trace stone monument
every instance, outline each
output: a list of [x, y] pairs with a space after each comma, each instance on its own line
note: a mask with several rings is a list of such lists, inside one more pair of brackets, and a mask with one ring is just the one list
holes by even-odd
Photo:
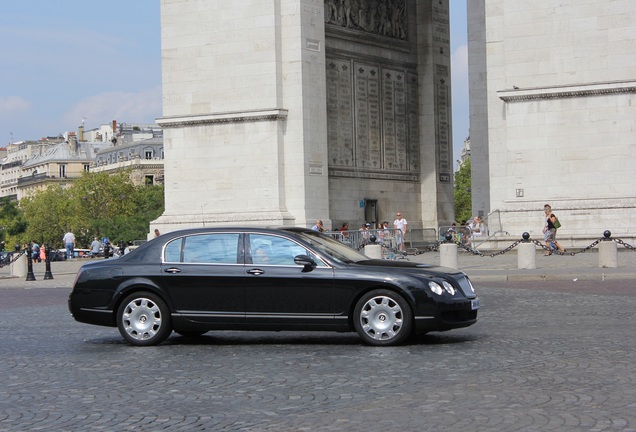
[[150, 227], [165, 232], [180, 228], [231, 224], [312, 226], [317, 218], [323, 220], [327, 229], [348, 222], [353, 230], [363, 222], [393, 221], [396, 211], [403, 212], [411, 228], [449, 225], [453, 218], [449, 19], [448, 0], [413, 1], [401, 0], [263, 0], [231, 1], [161, 0], [163, 79], [163, 116], [156, 121], [164, 128], [166, 210]]
[[536, 239], [542, 239], [543, 204], [550, 204], [562, 223], [558, 236], [561, 244], [585, 246], [609, 229], [614, 237], [633, 238], [636, 225], [636, 164], [633, 159], [636, 145], [636, 8], [633, 2], [612, 1], [564, 2], [557, 0], [530, 2], [523, 0], [469, 0], [468, 7], [472, 171], [473, 210], [484, 214], [497, 213], [503, 229], [518, 237], [526, 230]]

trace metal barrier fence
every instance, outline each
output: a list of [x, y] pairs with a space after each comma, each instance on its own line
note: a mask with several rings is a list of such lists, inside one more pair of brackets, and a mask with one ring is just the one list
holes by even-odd
[[376, 229], [349, 231], [341, 231], [329, 232], [328, 234], [345, 244], [357, 250], [361, 250], [367, 245], [372, 243], [372, 237], [375, 236], [375, 244], [382, 245], [382, 253], [384, 258], [391, 259], [403, 258], [407, 254], [419, 254], [436, 247], [439, 243], [437, 236], [437, 230], [433, 228], [425, 229], [412, 229], [407, 231], [405, 236], [400, 229]]
[[471, 242], [471, 238], [472, 234], [470, 228], [465, 225], [460, 225], [458, 226], [440, 226], [438, 232], [438, 240], [442, 242], [446, 242], [446, 235], [447, 233], [451, 234], [451, 241], [461, 246], [469, 246]]
[[[362, 250], [366, 245], [374, 243], [382, 246], [382, 257], [388, 259], [396, 259], [407, 251], [400, 249], [400, 244], [404, 244], [404, 240], [400, 229], [370, 229], [366, 230], [335, 231], [327, 233], [341, 242], [357, 250]], [[375, 242], [372, 242], [372, 237], [375, 237]]]
[[434, 228], [424, 228], [422, 229], [411, 229], [407, 231], [406, 240], [407, 253], [416, 254], [422, 253], [432, 248], [436, 248], [439, 242], [437, 235], [437, 230]]

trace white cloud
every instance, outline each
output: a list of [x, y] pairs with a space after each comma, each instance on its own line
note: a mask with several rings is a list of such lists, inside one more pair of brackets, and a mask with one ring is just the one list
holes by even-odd
[[70, 124], [72, 128], [78, 126], [84, 117], [86, 120], [86, 127], [90, 129], [115, 120], [126, 123], [154, 123], [155, 119], [161, 116], [162, 108], [162, 99], [161, 86], [135, 93], [117, 92], [107, 92], [88, 97], [75, 104], [63, 117], [65, 123]]
[[19, 96], [10, 96], [6, 97], [0, 97], [0, 113], [5, 114], [12, 114], [26, 111], [31, 108], [32, 104], [31, 102]]

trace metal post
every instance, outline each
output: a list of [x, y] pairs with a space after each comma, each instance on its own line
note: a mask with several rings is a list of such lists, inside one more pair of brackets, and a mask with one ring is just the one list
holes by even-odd
[[45, 243], [45, 264], [46, 268], [44, 277], [43, 279], [45, 280], [54, 279], [51, 270], [50, 257], [51, 249], [48, 244], [49, 243]]
[[32, 248], [30, 244], [28, 244], [26, 249], [27, 255], [27, 272], [26, 281], [35, 281], [36, 279], [33, 271], [32, 252]]

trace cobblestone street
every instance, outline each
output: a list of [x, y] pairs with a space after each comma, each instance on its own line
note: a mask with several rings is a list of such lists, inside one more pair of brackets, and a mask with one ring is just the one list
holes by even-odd
[[[0, 289], [0, 308], [2, 316], [0, 431], [139, 430], [313, 431], [460, 430], [491, 431], [636, 431], [636, 345], [633, 341], [636, 290], [612, 290], [631, 281], [570, 283], [481, 284], [479, 291], [482, 301], [479, 323], [470, 328], [422, 336], [408, 345], [392, 348], [365, 347], [355, 334], [212, 332], [192, 341], [175, 335], [158, 347], [138, 348], [127, 345], [115, 329], [74, 323], [65, 306], [68, 289]], [[587, 287], [584, 293], [563, 287]]]

